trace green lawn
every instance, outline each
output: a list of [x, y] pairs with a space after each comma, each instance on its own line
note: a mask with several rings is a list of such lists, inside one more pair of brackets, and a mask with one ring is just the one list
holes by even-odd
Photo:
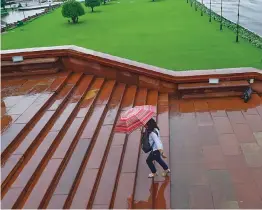
[[96, 13], [90, 13], [90, 8], [85, 8], [86, 14], [80, 17], [80, 23], [75, 25], [67, 23], [67, 19], [62, 17], [61, 12], [61, 7], [52, 13], [37, 19], [20, 28], [18, 28], [1, 35], [2, 39], [2, 49], [9, 49], [33, 47], [67, 45], [75, 45], [142, 62], [153, 65], [175, 70], [196, 69], [207, 69], [237, 67], [254, 67], [262, 69], [262, 50], [256, 48], [244, 40], [240, 39], [240, 43], [235, 43], [235, 34], [228, 29], [224, 28], [222, 32], [219, 31], [219, 23], [212, 21], [212, 23], [208, 23], [208, 16], [200, 17], [200, 11], [195, 12], [185, 0], [158, 0], [154, 2], [147, 0], [114, 0], [105, 5], [95, 8]]

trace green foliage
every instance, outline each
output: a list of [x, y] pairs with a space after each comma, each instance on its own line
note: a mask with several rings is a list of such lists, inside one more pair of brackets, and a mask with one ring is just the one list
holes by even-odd
[[[69, 27], [61, 16], [61, 11], [62, 7], [48, 15], [44, 15], [38, 18], [16, 30], [1, 34], [2, 44], [2, 50], [64, 45], [70, 44], [102, 52], [145, 63], [169, 69], [176, 71], [180, 70], [234, 68], [241, 67], [254, 67], [262, 70], [261, 49], [257, 48], [241, 37], [239, 43], [235, 42], [235, 33], [227, 27], [223, 27], [223, 31], [219, 30], [219, 21], [214, 21], [210, 24], [208, 20], [208, 14], [201, 15], [201, 10], [195, 12], [185, 0], [177, 0], [155, 1], [159, 3], [147, 3], [152, 0], [143, 0], [131, 2], [122, 0], [120, 4], [115, 1], [110, 2], [111, 6], [100, 6], [101, 13], [92, 15], [85, 15], [80, 17], [83, 22], [74, 25], [74, 27]], [[23, 27], [24, 31], [20, 31]]]
[[4, 10], [6, 5], [6, 0], [1, 0], [1, 6]]
[[101, 5], [99, 4], [101, 3], [100, 0], [85, 0], [85, 4], [86, 6], [91, 8], [93, 13], [93, 10], [94, 12], [93, 8]]
[[1, 9], [1, 17], [7, 16], [9, 13], [6, 9]]
[[73, 22], [73, 23], [77, 23], [78, 21], [78, 17], [84, 15], [85, 13], [84, 9], [80, 2], [78, 2], [74, 0], [70, 0], [66, 1], [63, 5], [62, 10], [62, 15], [67, 18], [71, 18]]
[[[246, 40], [258, 48], [262, 49], [262, 37], [261, 37], [245, 28], [239, 25], [239, 36]], [[236, 32], [237, 28], [237, 24], [233, 22], [222, 17], [222, 25], [223, 25], [233, 31]], [[196, 7], [203, 11], [204, 12], [209, 15], [210, 14], [210, 10], [204, 5], [203, 5], [199, 2], [194, 2], [196, 3]], [[219, 22], [221, 21], [221, 19], [220, 15], [216, 14], [215, 12], [211, 11], [211, 17], [215, 20]]]

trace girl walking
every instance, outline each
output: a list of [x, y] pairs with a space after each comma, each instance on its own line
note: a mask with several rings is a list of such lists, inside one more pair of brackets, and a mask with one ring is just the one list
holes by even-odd
[[163, 145], [160, 138], [160, 130], [157, 125], [156, 121], [154, 119], [150, 119], [146, 124], [145, 127], [149, 135], [149, 143], [152, 148], [152, 150], [149, 155], [146, 161], [152, 173], [150, 173], [148, 177], [151, 178], [155, 177], [157, 174], [157, 172], [153, 162], [154, 161], [158, 162], [164, 170], [163, 176], [164, 175], [168, 175], [166, 174], [170, 173], [170, 169], [162, 158], [166, 158], [166, 157], [163, 152]]

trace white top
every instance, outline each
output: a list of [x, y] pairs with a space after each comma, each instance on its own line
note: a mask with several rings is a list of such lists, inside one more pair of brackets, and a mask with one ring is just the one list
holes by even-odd
[[154, 130], [158, 133], [158, 136], [155, 132], [151, 132], [149, 135], [149, 142], [153, 149], [153, 151], [155, 151], [161, 149], [163, 150], [163, 145], [160, 138], [160, 134], [159, 130], [155, 128]]

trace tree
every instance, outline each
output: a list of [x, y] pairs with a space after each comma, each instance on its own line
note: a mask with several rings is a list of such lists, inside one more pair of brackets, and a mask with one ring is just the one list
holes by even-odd
[[71, 18], [73, 22], [73, 23], [77, 23], [78, 21], [78, 17], [84, 15], [85, 13], [84, 9], [80, 2], [78, 2], [74, 0], [70, 0], [66, 1], [63, 5], [62, 10], [62, 15], [67, 18]]
[[100, 0], [85, 0], [85, 4], [87, 7], [91, 7], [93, 13], [94, 10], [92, 9], [97, 6], [100, 6]]
[[1, 0], [1, 6], [4, 10], [6, 5], [6, 0]]

